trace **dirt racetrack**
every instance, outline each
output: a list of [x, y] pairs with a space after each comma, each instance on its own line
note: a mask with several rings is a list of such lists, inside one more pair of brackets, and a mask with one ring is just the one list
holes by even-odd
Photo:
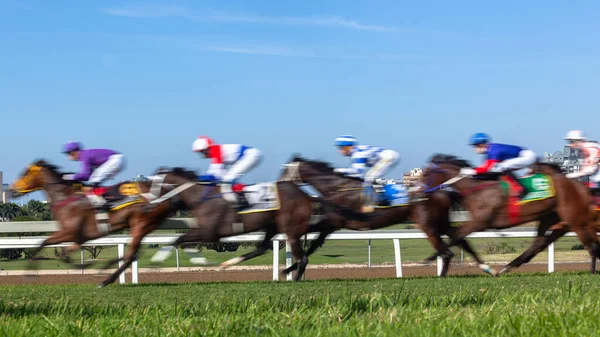
[[[139, 283], [164, 283], [201, 282], [232, 282], [255, 281], [267, 281], [272, 279], [272, 270], [267, 268], [262, 270], [193, 271], [171, 272], [140, 272], [139, 277]], [[306, 280], [327, 279], [354, 279], [391, 278], [395, 277], [395, 268], [391, 266], [368, 268], [364, 267], [334, 268], [319, 268], [315, 266], [306, 271]], [[89, 274], [83, 275], [77, 274], [43, 275], [33, 277], [20, 275], [0, 275], [0, 284], [6, 285], [41, 284], [96, 284], [103, 280], [108, 274]], [[403, 266], [403, 275], [408, 277], [413, 276], [436, 276], [436, 265], [429, 266]], [[583, 271], [588, 270], [590, 264], [580, 263], [558, 263], [554, 265], [556, 271]], [[483, 274], [477, 266], [451, 266], [449, 275]], [[547, 264], [529, 264], [515, 270], [514, 272], [547, 272]], [[131, 283], [131, 274], [127, 273], [127, 283]], [[495, 265], [496, 270], [500, 270], [501, 265]], [[280, 275], [280, 281], [286, 278]]]

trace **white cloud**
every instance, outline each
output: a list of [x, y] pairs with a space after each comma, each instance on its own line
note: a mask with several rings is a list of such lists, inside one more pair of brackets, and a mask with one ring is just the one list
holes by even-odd
[[205, 47], [198, 47], [197, 49], [208, 51], [222, 52], [255, 55], [285, 56], [303, 56], [302, 54], [296, 51], [283, 47], [256, 46], [242, 46], [244, 47], [236, 46], [207, 46]]
[[266, 24], [315, 27], [317, 26], [328, 27], [335, 27], [347, 29], [385, 33], [397, 33], [414, 31], [411, 29], [404, 29], [394, 26], [367, 24], [341, 17], [333, 16], [297, 17], [273, 16], [264, 16], [249, 14], [230, 14], [215, 12], [211, 12], [204, 14], [197, 13], [183, 6], [173, 5], [144, 4], [144, 5], [131, 6], [106, 9], [108, 15], [136, 18], [182, 17], [200, 21], [206, 21], [230, 23]]
[[305, 26], [321, 26], [338, 27], [342, 28], [367, 31], [396, 33], [406, 31], [397, 27], [391, 26], [365, 24], [343, 18], [337, 17], [272, 17], [252, 15], [228, 15], [218, 14], [211, 16], [211, 19], [220, 22], [229, 22], [267, 24], [292, 25]]
[[185, 7], [174, 5], [143, 4], [145, 5], [141, 5], [124, 7], [107, 9], [106, 12], [111, 15], [116, 16], [139, 18], [148, 18], [171, 17], [175, 16], [180, 17], [190, 17], [190, 11]]

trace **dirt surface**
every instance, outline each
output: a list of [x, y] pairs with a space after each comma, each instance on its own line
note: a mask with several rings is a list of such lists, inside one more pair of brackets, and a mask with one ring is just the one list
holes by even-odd
[[[171, 283], [194, 282], [232, 282], [255, 281], [267, 281], [272, 279], [272, 270], [233, 270], [231, 271], [205, 271], [183, 272], [148, 272], [139, 274], [139, 283], [153, 283], [162, 282]], [[325, 269], [313, 268], [306, 270], [306, 280], [327, 279], [357, 279], [390, 278], [395, 277], [395, 267], [387, 267], [359, 268], [329, 268]], [[38, 276], [4, 275], [0, 276], [0, 284], [10, 284], [14, 285], [33, 284], [96, 284], [102, 281], [109, 274], [81, 275], [74, 275], [42, 275]], [[407, 277], [414, 276], [436, 276], [436, 265], [430, 266], [403, 266], [403, 275]], [[581, 271], [588, 270], [590, 264], [580, 263], [565, 263], [563, 264], [555, 264], [555, 271]], [[483, 274], [477, 266], [451, 266], [450, 275]], [[515, 270], [514, 272], [547, 272], [547, 264], [529, 264]], [[127, 273], [127, 283], [131, 283], [131, 274]], [[495, 265], [496, 270], [501, 270], [501, 265]], [[280, 276], [280, 280], [285, 280], [284, 276]]]

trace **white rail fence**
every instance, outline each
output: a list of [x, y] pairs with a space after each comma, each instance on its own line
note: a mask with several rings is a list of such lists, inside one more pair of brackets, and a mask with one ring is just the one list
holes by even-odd
[[[373, 231], [369, 232], [339, 231], [328, 236], [328, 240], [393, 240], [396, 277], [403, 277], [401, 253], [401, 240], [408, 239], [426, 239], [425, 233], [413, 231]], [[37, 247], [46, 237], [9, 237], [0, 239], [0, 249], [19, 248], [30, 248]], [[84, 245], [89, 246], [118, 246], [118, 257], [124, 257], [125, 247], [131, 240], [127, 235], [116, 235], [91, 241]], [[503, 231], [501, 232], [485, 232], [472, 234], [468, 238], [529, 238], [537, 236], [535, 231]], [[285, 235], [277, 235], [273, 240], [273, 280], [279, 280], [279, 243], [287, 239]], [[148, 235], [141, 243], [146, 244], [157, 244], [168, 245], [180, 235], [176, 234]], [[264, 238], [264, 233], [251, 233], [222, 239], [221, 242], [260, 242]], [[554, 272], [554, 243], [548, 247], [548, 273]], [[137, 284], [139, 277], [138, 262], [132, 264], [131, 270], [132, 276], [132, 283]], [[293, 263], [290, 248], [286, 241], [286, 268]], [[307, 234], [307, 240], [314, 240], [319, 236], [316, 234]], [[438, 276], [441, 271], [441, 261], [438, 257], [437, 266]], [[125, 284], [125, 276], [123, 273], [120, 277], [120, 283]], [[176, 252], [177, 266], [179, 271], [179, 251]], [[49, 246], [56, 247], [67, 246], [68, 244]], [[568, 233], [567, 236], [575, 236], [575, 233]], [[291, 280], [291, 275], [286, 279]]]

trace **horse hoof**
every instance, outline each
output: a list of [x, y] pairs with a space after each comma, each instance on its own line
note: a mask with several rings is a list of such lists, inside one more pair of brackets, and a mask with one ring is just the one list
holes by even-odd
[[498, 276], [506, 273], [511, 269], [507, 268], [503, 268], [497, 275]]
[[219, 270], [224, 270], [228, 268], [238, 264], [244, 261], [245, 260], [241, 257], [236, 257], [224, 262], [219, 265]]
[[106, 287], [106, 284], [102, 283], [101, 283], [96, 286], [98, 287], [96, 288], [101, 289]]

